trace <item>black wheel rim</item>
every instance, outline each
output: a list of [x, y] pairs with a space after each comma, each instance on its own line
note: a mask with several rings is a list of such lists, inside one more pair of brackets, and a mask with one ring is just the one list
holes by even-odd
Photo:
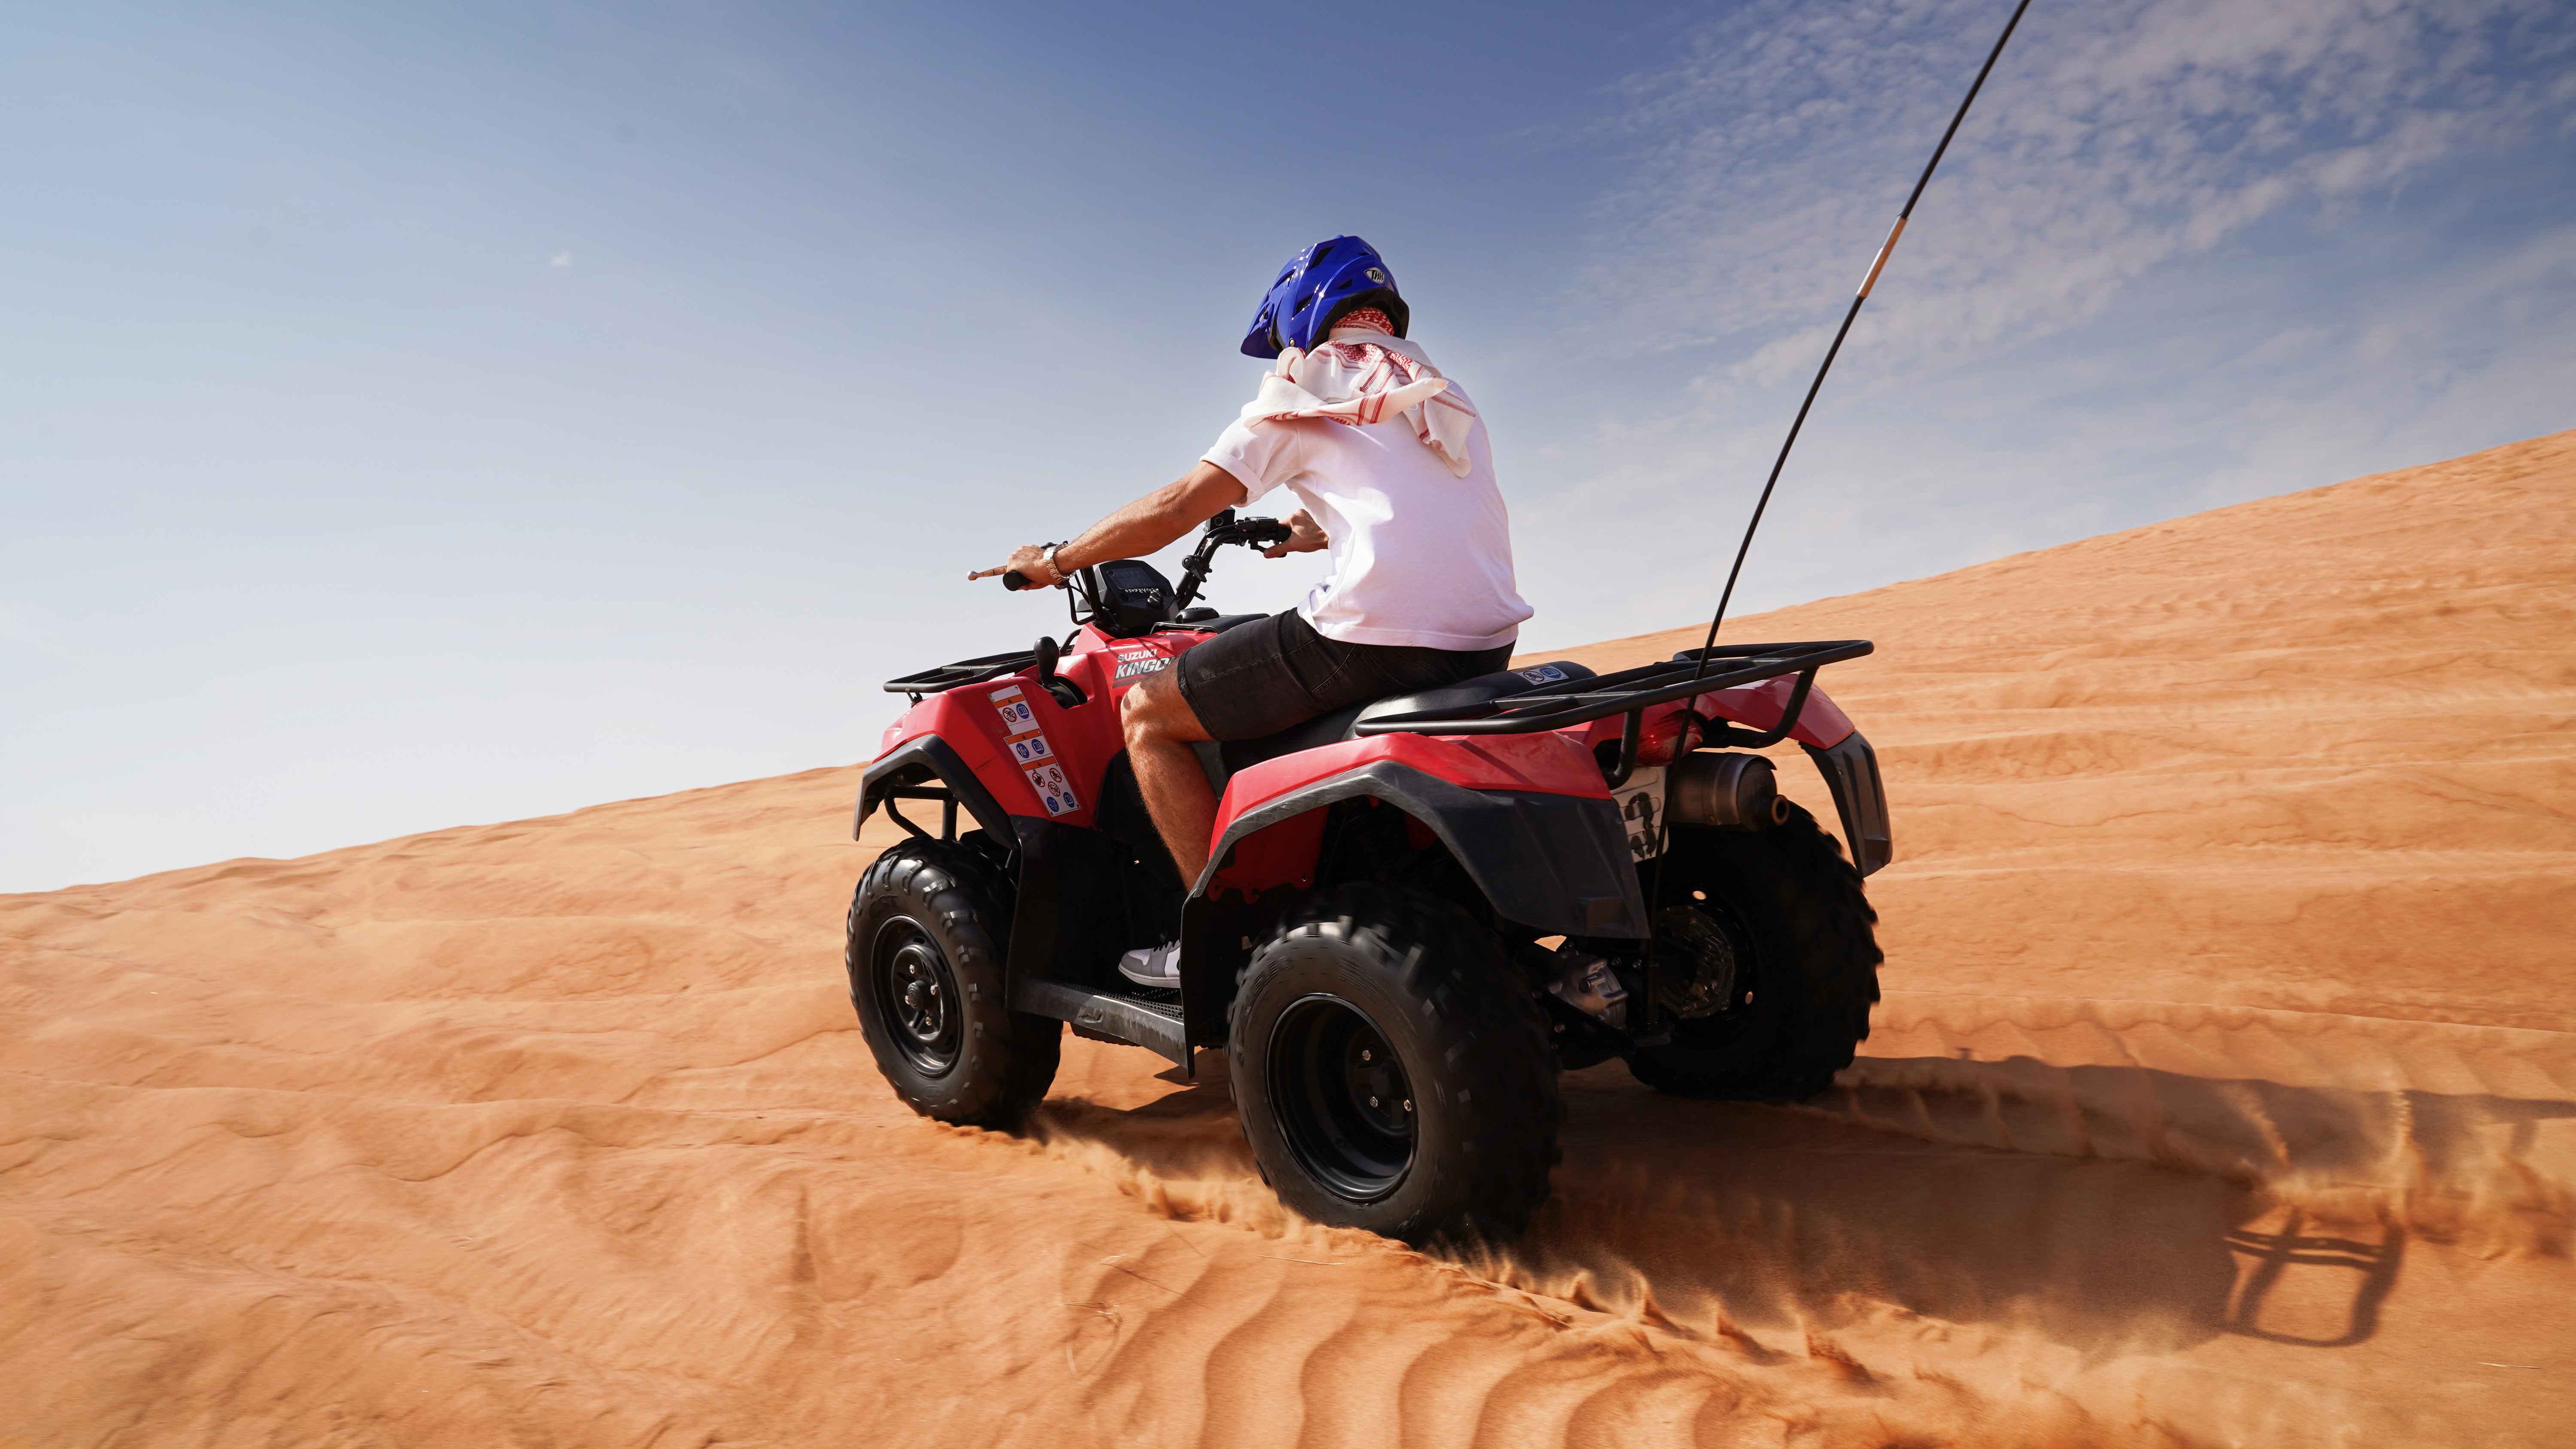
[[1665, 907], [1651, 921], [1656, 949], [1666, 973], [1657, 979], [1658, 1001], [1685, 1021], [1724, 1021], [1744, 1016], [1755, 996], [1758, 958], [1751, 935], [1731, 909], [1714, 899]]
[[1389, 1195], [1403, 1180], [1413, 1161], [1418, 1113], [1408, 1073], [1375, 1021], [1352, 1002], [1320, 993], [1293, 1002], [1274, 1024], [1267, 1050], [1270, 1101], [1288, 1149], [1308, 1176], [1345, 1200], [1368, 1203]]
[[917, 1070], [930, 1077], [945, 1074], [956, 1062], [961, 1023], [959, 996], [953, 971], [938, 943], [920, 924], [906, 918], [889, 921], [876, 938], [871, 976], [882, 1018], [896, 1047]]

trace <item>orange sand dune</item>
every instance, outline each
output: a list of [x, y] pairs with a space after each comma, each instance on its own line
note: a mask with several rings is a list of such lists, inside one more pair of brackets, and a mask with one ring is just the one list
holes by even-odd
[[[1557, 1196], [1522, 1243], [1455, 1261], [1286, 1220], [1252, 1171], [1221, 1088], [1186, 1084], [1145, 1053], [1075, 1042], [1035, 1139], [944, 1129], [901, 1110], [871, 1070], [838, 975], [839, 912], [877, 838], [841, 840], [858, 772], [840, 768], [281, 861], [250, 861], [7, 899], [0, 1340], [11, 1374], [0, 1445], [1207, 1445], [2568, 1443], [2576, 1418], [2576, 1039], [2565, 938], [2576, 919], [2576, 432], [1743, 620], [1730, 638], [1871, 636], [1880, 652], [1827, 678], [1883, 752], [1901, 859], [1877, 878], [1889, 991], [1866, 1055], [1824, 1099], [1788, 1110], [1658, 1099], [1611, 1064], [1576, 1075]], [[1611, 665], [1676, 648], [1679, 633], [1578, 651]], [[1794, 756], [1782, 778], [1823, 803]]]

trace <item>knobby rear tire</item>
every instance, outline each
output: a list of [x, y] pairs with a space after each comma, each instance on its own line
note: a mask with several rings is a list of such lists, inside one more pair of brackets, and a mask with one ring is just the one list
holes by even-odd
[[[1427, 893], [1381, 884], [1329, 888], [1296, 909], [1244, 967], [1229, 1015], [1229, 1071], [1246, 1136], [1266, 1179], [1287, 1207], [1320, 1224], [1361, 1228], [1418, 1244], [1450, 1235], [1514, 1236], [1547, 1195], [1563, 1110], [1552, 1062], [1547, 1023], [1492, 935], [1455, 906]], [[1375, 1040], [1392, 1051], [1397, 1071], [1371, 1077], [1355, 1046]], [[1406, 1141], [1380, 1129], [1402, 1117]], [[1381, 1081], [1391, 1089], [1386, 1102], [1374, 1101]]]
[[1872, 930], [1877, 918], [1863, 891], [1861, 878], [1809, 812], [1792, 804], [1783, 823], [1761, 831], [1676, 829], [1656, 909], [1683, 906], [1705, 909], [1691, 894], [1702, 890], [1727, 914], [1751, 948], [1753, 1001], [1742, 1011], [1677, 1023], [1669, 1046], [1631, 1049], [1624, 1055], [1635, 1077], [1660, 1092], [1684, 1097], [1782, 1102], [1803, 1099], [1825, 1089], [1868, 1035], [1870, 1009], [1880, 998], [1877, 969], [1883, 959]]
[[1060, 1062], [1061, 1022], [1008, 1010], [1002, 941], [1008, 935], [985, 862], [961, 845], [914, 838], [888, 848], [861, 876], [849, 915], [845, 956], [854, 1007], [877, 1066], [905, 1103], [922, 1115], [953, 1124], [1014, 1131], [1046, 1093]]

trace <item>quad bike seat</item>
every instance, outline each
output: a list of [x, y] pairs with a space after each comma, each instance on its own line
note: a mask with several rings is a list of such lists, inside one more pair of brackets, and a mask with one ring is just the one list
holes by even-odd
[[1593, 669], [1563, 660], [1475, 677], [1439, 688], [1385, 697], [1332, 711], [1269, 736], [1225, 742], [1210, 750], [1202, 747], [1203, 764], [1210, 753], [1217, 756], [1209, 771], [1219, 789], [1232, 772], [1292, 753], [1358, 737], [1354, 729], [1362, 719], [1437, 709], [1451, 709], [1485, 702], [1549, 685], [1596, 677]]

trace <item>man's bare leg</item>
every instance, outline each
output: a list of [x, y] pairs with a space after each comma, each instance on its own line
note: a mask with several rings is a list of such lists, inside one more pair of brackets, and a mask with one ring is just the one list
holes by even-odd
[[1178, 687], [1176, 666], [1153, 674], [1122, 698], [1122, 725], [1129, 756], [1149, 814], [1179, 870], [1184, 888], [1194, 884], [1206, 865], [1218, 801], [1192, 744], [1211, 739]]

